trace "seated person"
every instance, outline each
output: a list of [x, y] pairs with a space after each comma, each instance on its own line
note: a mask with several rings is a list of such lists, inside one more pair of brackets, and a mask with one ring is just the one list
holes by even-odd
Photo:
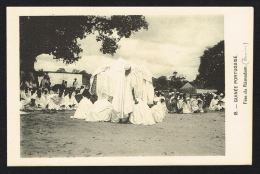
[[91, 107], [90, 116], [91, 117], [86, 118], [85, 121], [93, 121], [91, 122], [100, 121], [110, 121], [113, 113], [114, 114], [115, 114], [111, 103], [106, 99], [101, 99], [94, 102], [92, 109]]
[[46, 107], [46, 99], [42, 94], [41, 90], [39, 89], [37, 90], [37, 94], [36, 98], [35, 103], [38, 109], [39, 110], [47, 108]]
[[183, 94], [182, 93], [178, 96], [177, 101], [177, 113], [182, 113], [183, 109]]
[[32, 94], [32, 96], [30, 98], [30, 102], [24, 106], [24, 109], [27, 110], [37, 110], [38, 108], [35, 101], [36, 101], [36, 99], [37, 95], [35, 91], [33, 89]]
[[209, 110], [216, 111], [220, 110], [222, 108], [219, 104], [219, 101], [217, 96], [214, 92], [213, 94], [213, 97], [210, 104], [209, 109]]
[[48, 109], [53, 110], [61, 110], [61, 107], [60, 107], [62, 103], [64, 98], [62, 89], [59, 93], [60, 94], [54, 94], [49, 96], [47, 103], [48, 103]]
[[84, 90], [82, 94], [83, 98], [80, 102], [76, 111], [73, 117], [72, 115], [70, 118], [85, 119], [89, 117], [91, 108], [92, 108], [93, 104], [90, 100], [91, 95], [88, 90]]
[[222, 92], [219, 96], [219, 102], [218, 105], [222, 108], [220, 109], [225, 109], [225, 98], [223, 93]]
[[197, 97], [196, 95], [196, 100], [194, 97], [191, 101], [191, 105], [192, 111], [194, 113], [199, 113], [200, 111], [199, 105], [198, 102]]
[[76, 109], [78, 107], [78, 103], [75, 98], [76, 97], [72, 96], [72, 92], [74, 91], [70, 90], [68, 91], [66, 91], [65, 94], [63, 102], [61, 105], [61, 107], [64, 107], [64, 109], [73, 110], [71, 109]]
[[188, 97], [187, 96], [185, 100], [184, 98], [183, 105], [183, 112], [184, 114], [191, 113], [192, 113], [192, 109], [190, 101], [190, 98]]
[[204, 99], [203, 95], [198, 95], [200, 96], [197, 96], [198, 105], [199, 109], [199, 112], [203, 113], [205, 111], [203, 110], [204, 104]]
[[155, 99], [154, 97], [154, 103], [155, 105], [151, 108], [152, 114], [154, 118], [155, 122], [163, 122], [163, 121], [165, 117], [166, 113], [162, 104], [164, 101], [165, 100], [160, 97], [159, 98], [158, 95], [161, 95], [158, 93], [156, 94], [157, 96]]
[[[152, 109], [150, 109], [148, 105], [141, 100], [142, 99], [137, 98], [138, 104], [134, 105], [133, 113], [130, 116], [129, 121], [133, 124], [150, 125], [154, 125], [156, 123], [154, 117], [152, 113]], [[155, 106], [151, 107], [152, 108]]]

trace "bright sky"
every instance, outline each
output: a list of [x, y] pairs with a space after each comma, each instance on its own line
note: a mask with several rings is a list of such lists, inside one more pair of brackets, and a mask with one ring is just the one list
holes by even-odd
[[67, 65], [59, 61], [53, 59], [52, 56], [44, 54], [37, 57], [37, 61], [35, 64], [35, 70], [42, 69], [45, 71], [55, 71], [61, 68], [65, 68], [66, 72], [70, 72], [74, 69], [81, 70], [86, 70], [86, 72], [93, 74], [98, 67], [107, 62], [109, 63], [114, 61], [121, 57], [129, 62], [141, 65], [143, 64], [147, 66], [153, 74], [153, 76], [157, 78], [163, 75], [168, 77], [172, 75], [173, 71], [186, 75], [186, 79], [190, 81], [194, 80], [198, 71], [200, 60], [199, 58], [203, 53], [206, 47], [216, 45], [219, 41], [224, 40], [224, 15], [186, 16], [181, 16], [145, 16], [148, 23], [149, 23], [148, 30], [141, 30], [133, 35], [129, 38], [124, 38], [119, 42], [120, 48], [114, 56], [109, 55], [105, 55], [99, 51], [102, 42], [96, 42], [95, 35], [90, 35], [85, 39], [78, 41], [83, 49], [82, 58], [77, 62], [71, 65]]

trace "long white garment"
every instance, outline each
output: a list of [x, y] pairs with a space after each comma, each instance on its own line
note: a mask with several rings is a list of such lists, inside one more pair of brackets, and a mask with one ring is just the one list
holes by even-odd
[[183, 113], [185, 114], [192, 113], [192, 109], [190, 101], [185, 101], [187, 102], [183, 102]]
[[161, 98], [162, 97], [158, 97], [154, 98], [154, 102], [155, 101], [158, 103], [151, 108], [153, 117], [154, 117], [154, 119], [157, 123], [162, 122], [163, 122], [163, 121], [165, 118], [165, 114], [163, 106], [160, 100]]
[[110, 121], [113, 114], [115, 114], [113, 110], [112, 104], [107, 100], [106, 99], [103, 99], [96, 101], [93, 105], [90, 111], [88, 116], [85, 119], [85, 121], [93, 122], [104, 121]]
[[127, 76], [125, 76], [124, 72], [120, 72], [118, 75], [118, 79], [116, 84], [117, 84], [115, 92], [113, 98], [112, 104], [114, 109], [117, 114], [118, 119], [125, 118], [127, 118], [129, 113], [133, 112], [134, 101], [133, 98], [132, 93], [131, 78], [131, 73]]
[[154, 118], [152, 114], [152, 112], [146, 103], [144, 103], [141, 99], [137, 99], [139, 103], [134, 106], [133, 112], [130, 117], [129, 121], [134, 124], [150, 125], [154, 125], [156, 123]]
[[178, 109], [182, 109], [183, 107], [183, 99], [179, 99], [177, 102], [177, 107]]
[[211, 101], [209, 108], [209, 110], [216, 111], [216, 110], [220, 110], [222, 107], [218, 105], [218, 99], [214, 99], [214, 97]]
[[74, 96], [71, 96], [71, 98], [69, 98], [69, 94], [67, 94], [64, 98], [62, 103], [61, 106], [64, 105], [65, 107], [65, 109], [76, 109], [78, 107], [78, 103]]
[[153, 88], [152, 82], [146, 81], [147, 96], [147, 103], [149, 104], [153, 104], [154, 98], [154, 86]]
[[90, 116], [90, 112], [93, 106], [92, 102], [88, 99], [89, 98], [84, 97], [83, 98], [80, 102], [76, 111], [74, 114], [74, 116], [71, 116], [71, 118], [84, 119], [88, 118]]
[[31, 97], [27, 97], [24, 91], [21, 91], [21, 98], [22, 100], [20, 102], [20, 109], [24, 109], [24, 106], [30, 102], [31, 101]]
[[191, 103], [192, 112], [196, 112], [199, 111], [198, 100], [197, 99], [193, 99], [192, 98]]
[[45, 109], [46, 107], [46, 103], [47, 105], [46, 100], [44, 96], [39, 97], [41, 98], [37, 97], [36, 98], [35, 103], [39, 110], [40, 109]]
[[52, 94], [54, 95], [50, 95], [47, 100], [46, 102], [48, 103], [48, 109], [54, 109], [58, 110], [62, 109], [60, 107], [62, 103], [64, 98], [63, 96], [59, 97], [59, 94]]

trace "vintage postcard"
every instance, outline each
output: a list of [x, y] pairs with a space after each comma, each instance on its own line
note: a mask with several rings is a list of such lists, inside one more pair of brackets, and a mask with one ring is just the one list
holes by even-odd
[[101, 166], [172, 165], [252, 165], [253, 49], [253, 7], [121, 7], [7, 7], [7, 166]]

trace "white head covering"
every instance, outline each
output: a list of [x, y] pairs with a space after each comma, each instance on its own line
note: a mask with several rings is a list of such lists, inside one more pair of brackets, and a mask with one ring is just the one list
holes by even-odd
[[128, 64], [125, 64], [124, 68], [125, 70], [129, 70], [131, 68], [130, 64], [126, 63]]

